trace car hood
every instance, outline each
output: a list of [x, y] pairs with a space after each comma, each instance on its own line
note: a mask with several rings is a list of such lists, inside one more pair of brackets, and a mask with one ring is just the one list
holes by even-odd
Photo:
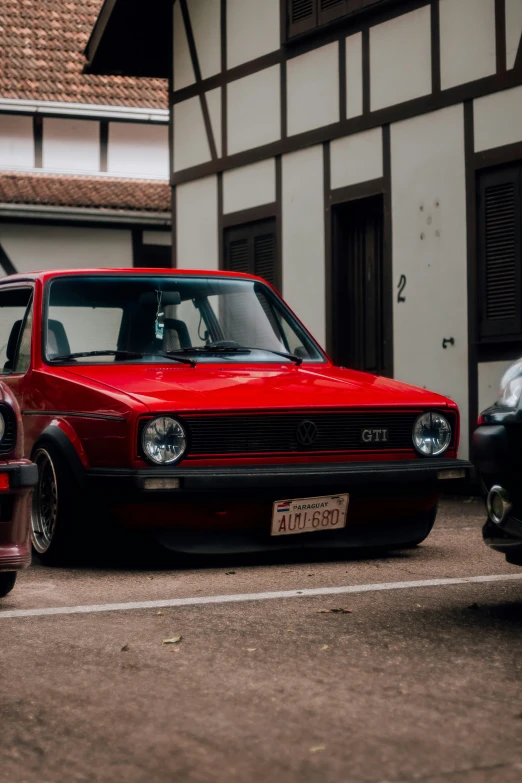
[[204, 364], [191, 368], [181, 365], [163, 366], [124, 365], [120, 364], [67, 368], [67, 374], [81, 377], [84, 382], [92, 381], [123, 393], [147, 406], [150, 411], [199, 411], [266, 409], [294, 409], [375, 406], [397, 407], [430, 405], [447, 406], [451, 401], [439, 395], [394, 380], [330, 366], [296, 366], [232, 367]]

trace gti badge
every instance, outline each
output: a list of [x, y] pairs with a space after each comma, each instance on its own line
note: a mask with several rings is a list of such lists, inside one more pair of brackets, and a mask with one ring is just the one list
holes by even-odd
[[386, 443], [388, 440], [388, 429], [363, 429], [361, 433], [361, 441], [364, 443]]

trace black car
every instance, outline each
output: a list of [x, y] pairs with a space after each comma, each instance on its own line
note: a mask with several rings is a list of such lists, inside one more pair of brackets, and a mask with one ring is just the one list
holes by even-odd
[[480, 475], [484, 494], [487, 500], [488, 519], [483, 529], [484, 540], [492, 549], [504, 553], [508, 562], [522, 566], [522, 359], [508, 369], [501, 381], [498, 401], [481, 413], [473, 436], [472, 459]]

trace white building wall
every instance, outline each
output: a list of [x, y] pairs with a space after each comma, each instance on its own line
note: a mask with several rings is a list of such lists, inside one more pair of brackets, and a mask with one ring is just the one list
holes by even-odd
[[440, 45], [441, 67], [441, 87], [445, 89], [491, 75], [496, 72], [495, 16], [495, 0], [440, 0]]
[[0, 243], [18, 272], [30, 272], [46, 269], [72, 269], [85, 267], [116, 268], [132, 267], [133, 259], [131, 231], [116, 229], [0, 223]]
[[522, 34], [522, 0], [506, 0], [506, 53], [507, 69], [509, 70], [513, 68], [520, 43]]
[[174, 4], [173, 21], [173, 84], [174, 90], [179, 90], [191, 85], [195, 82], [195, 75], [190, 54], [187, 37], [179, 2]]
[[287, 64], [287, 109], [288, 135], [293, 135], [334, 123], [339, 121], [339, 44], [335, 42], [292, 59]]
[[478, 368], [478, 411], [482, 411], [497, 401], [499, 388], [501, 379], [506, 370], [514, 363], [513, 359], [500, 361], [486, 362], [479, 363]]
[[522, 140], [522, 87], [517, 87], [512, 89], [488, 95], [474, 101], [475, 152], [479, 152], [493, 148], [518, 142]]
[[227, 65], [229, 69], [279, 49], [280, 45], [280, 0], [227, 0]]
[[187, 0], [187, 3], [201, 75], [203, 80], [221, 72], [221, 57], [220, 0]]
[[331, 185], [332, 189], [344, 187], [363, 182], [381, 178], [383, 173], [382, 128], [378, 128], [348, 136], [331, 142]]
[[176, 188], [177, 264], [178, 268], [195, 269], [217, 269], [219, 265], [218, 234], [217, 176], [212, 176], [181, 185]]
[[282, 167], [282, 182], [283, 295], [299, 317], [321, 344], [325, 345], [325, 259], [323, 177], [323, 151], [321, 145], [283, 156]]
[[33, 118], [27, 116], [5, 115], [0, 115], [0, 165], [13, 166], [19, 166], [23, 168], [29, 168], [34, 166]]
[[357, 33], [346, 38], [346, 84], [347, 94], [346, 98], [347, 114], [347, 118], [350, 118], [361, 115], [363, 111], [362, 62], [362, 33]]
[[[392, 125], [391, 132], [393, 246], [393, 270], [394, 292], [401, 276], [405, 275], [407, 282], [402, 294], [407, 300], [399, 304], [394, 296], [394, 374], [396, 378], [436, 391], [455, 400], [460, 405], [462, 420], [461, 454], [466, 454], [468, 441], [468, 373], [466, 215], [463, 107], [459, 105]], [[443, 339], [454, 337], [455, 345], [442, 348]]]
[[100, 129], [99, 122], [95, 121], [45, 117], [43, 121], [43, 169], [79, 170], [89, 172], [98, 172], [100, 167]]
[[175, 105], [173, 109], [174, 127], [174, 171], [178, 171], [210, 161], [211, 157], [210, 149], [201, 106], [200, 98], [197, 96]]
[[280, 73], [280, 66], [274, 66], [228, 84], [227, 94], [228, 114], [228, 151], [230, 155], [279, 140], [281, 136]]
[[145, 175], [168, 179], [169, 173], [168, 129], [167, 125], [160, 125], [129, 123], [110, 123], [108, 141], [108, 171], [115, 174], [134, 175]]
[[370, 74], [371, 110], [376, 110], [422, 96], [430, 93], [432, 89], [431, 64], [431, 21], [430, 6], [426, 6], [370, 28]]
[[254, 164], [224, 172], [223, 179], [223, 205], [225, 214], [231, 213], [276, 202], [276, 195], [275, 162], [273, 158]]

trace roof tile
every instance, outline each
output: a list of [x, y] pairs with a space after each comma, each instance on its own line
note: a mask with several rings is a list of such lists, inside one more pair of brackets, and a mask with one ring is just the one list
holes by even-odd
[[168, 94], [166, 81], [159, 79], [141, 79], [129, 77], [85, 75], [81, 72], [85, 63], [83, 52], [101, 7], [103, 0], [0, 0], [0, 96], [4, 98], [116, 105], [168, 109]]

